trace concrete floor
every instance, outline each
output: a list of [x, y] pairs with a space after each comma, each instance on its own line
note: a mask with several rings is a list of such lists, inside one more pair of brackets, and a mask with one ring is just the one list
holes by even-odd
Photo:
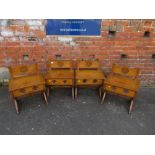
[[86, 134], [106, 134], [110, 135], [117, 134], [155, 134], [155, 88], [144, 88], [139, 91], [133, 112], [130, 116], [127, 111], [129, 105], [127, 100], [113, 95], [108, 95], [105, 101], [106, 104], [102, 105], [100, 104], [100, 100], [98, 96], [97, 91], [93, 89], [80, 89], [78, 99], [73, 101], [71, 98], [71, 91], [68, 89], [54, 89], [49, 98], [49, 105], [44, 104], [43, 96], [39, 94], [34, 96], [28, 97], [20, 100], [20, 104], [22, 107], [21, 111], [19, 115], [16, 114], [14, 107], [9, 97], [8, 88], [3, 86], [4, 87], [0, 87], [0, 135], [7, 134], [57, 134], [81, 135]]

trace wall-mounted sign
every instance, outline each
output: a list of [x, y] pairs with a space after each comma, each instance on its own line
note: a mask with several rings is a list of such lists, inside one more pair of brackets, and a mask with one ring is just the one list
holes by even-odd
[[46, 34], [49, 35], [78, 35], [95, 36], [100, 35], [101, 24], [101, 20], [99, 19], [47, 19], [46, 26]]

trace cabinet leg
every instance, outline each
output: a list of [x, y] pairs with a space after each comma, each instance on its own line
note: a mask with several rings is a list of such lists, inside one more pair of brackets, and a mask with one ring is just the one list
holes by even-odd
[[75, 98], [77, 98], [77, 86], [75, 89]]
[[46, 93], [47, 93], [47, 97], [49, 97], [50, 89], [48, 86]]
[[19, 114], [19, 107], [16, 99], [13, 99], [15, 107], [17, 114]]
[[76, 98], [75, 97], [74, 91], [74, 87], [72, 87], [72, 99]]
[[99, 95], [101, 99], [102, 93], [102, 87], [100, 87], [99, 90]]
[[133, 108], [134, 100], [135, 99], [132, 99], [130, 103], [129, 112], [130, 115]]
[[46, 93], [44, 92], [43, 94], [45, 102], [46, 102], [47, 105], [48, 103]]
[[104, 92], [101, 102], [102, 105], [104, 101], [106, 96], [106, 92]]

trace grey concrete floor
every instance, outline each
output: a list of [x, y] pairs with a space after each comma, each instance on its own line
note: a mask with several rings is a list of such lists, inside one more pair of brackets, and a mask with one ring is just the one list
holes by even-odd
[[56, 89], [52, 91], [48, 99], [50, 104], [46, 105], [44, 103], [43, 96], [39, 94], [21, 99], [19, 102], [21, 106], [21, 111], [19, 115], [16, 114], [14, 107], [9, 97], [8, 90], [9, 89], [5, 86], [0, 87], [0, 135], [13, 134], [38, 134], [73, 135], [94, 134], [92, 135], [106, 134], [110, 135], [117, 134], [155, 134], [155, 88], [141, 88], [138, 94], [135, 104], [134, 109], [131, 115], [128, 114], [129, 101], [114, 95], [108, 95], [103, 105], [100, 104], [100, 99], [98, 96], [97, 90], [93, 89], [79, 89], [79, 95], [77, 100], [72, 100], [71, 95], [71, 89]]

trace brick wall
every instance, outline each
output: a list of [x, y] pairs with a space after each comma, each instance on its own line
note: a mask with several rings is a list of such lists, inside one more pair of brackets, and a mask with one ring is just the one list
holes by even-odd
[[41, 70], [44, 71], [46, 70], [45, 62], [50, 58], [54, 58], [60, 55], [65, 59], [90, 58], [94, 56], [100, 60], [102, 64], [103, 70], [107, 73], [109, 72], [112, 65], [114, 63], [124, 64], [133, 67], [139, 67], [141, 70], [141, 79], [143, 84], [151, 85], [155, 83], [155, 20], [102, 20], [101, 37], [78, 37], [56, 36], [46, 36], [45, 30], [45, 26], [46, 20], [18, 20], [0, 20], [0, 66], [7, 66], [22, 63], [37, 62], [39, 65]]

